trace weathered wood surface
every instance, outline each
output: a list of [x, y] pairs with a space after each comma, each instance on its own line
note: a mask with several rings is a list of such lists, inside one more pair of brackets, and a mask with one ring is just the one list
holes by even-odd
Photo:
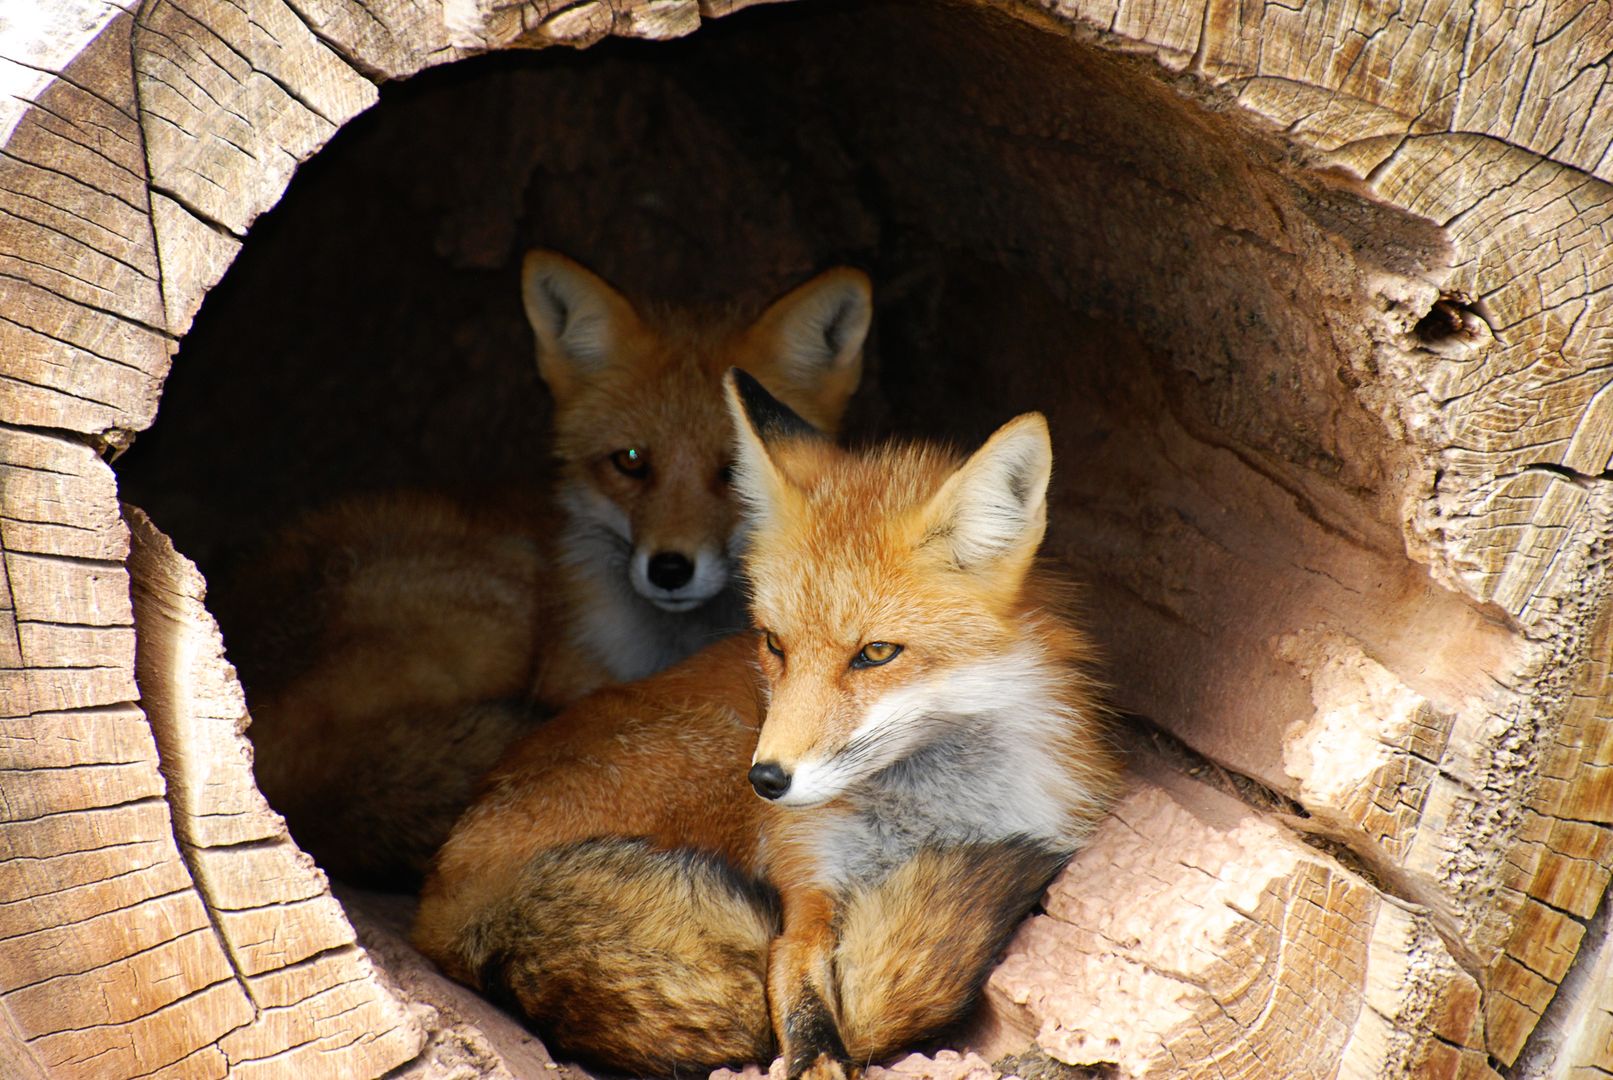
[[133, 545], [129, 559], [138, 641], [136, 669], [144, 707], [157, 748], [174, 835], [193, 879], [196, 898], [211, 916], [211, 933], [195, 942], [198, 959], [232, 978], [251, 1010], [251, 1018], [216, 1043], [235, 1075], [291, 1070], [300, 1075], [373, 1075], [410, 1060], [422, 1047], [424, 1035], [386, 984], [377, 979], [321, 872], [287, 837], [283, 821], [268, 806], [253, 782], [245, 703], [214, 622], [204, 607], [205, 585], [198, 572], [137, 509], [126, 509]]
[[[1002, 1049], [1017, 1031], [1067, 1062], [1120, 1061], [1135, 1075], [1486, 1075], [1491, 1059], [1537, 1078], [1613, 1070], [1607, 920], [1591, 921], [1613, 870], [1613, 633], [1606, 562], [1613, 522], [1613, 394], [1607, 362], [1613, 275], [1613, 116], [1607, 103], [1613, 15], [1599, 3], [1418, 9], [1331, 2], [1295, 6], [1107, 2], [1006, 9], [1050, 30], [1148, 56], [1193, 78], [1182, 90], [1269, 122], [1310, 162], [1362, 176], [1380, 197], [1447, 227], [1455, 265], [1384, 317], [1357, 392], [1405, 446], [1402, 542], [1437, 581], [1495, 616], [1463, 639], [1497, 644], [1478, 655], [1439, 655], [1436, 625], [1385, 652], [1344, 624], [1302, 622], [1264, 647], [1306, 685], [1313, 713], [1262, 721], [1275, 753], [1255, 755], [1161, 714], [1196, 750], [1248, 774], [1311, 814], [1296, 823], [1168, 773], [1148, 772], [995, 981]], [[385, 991], [375, 990], [338, 909], [253, 796], [235, 724], [240, 716], [192, 579], [155, 534], [146, 537], [149, 617], [191, 640], [210, 675], [179, 667], [167, 695], [135, 667], [137, 619], [113, 477], [95, 450], [150, 425], [177, 338], [297, 165], [375, 98], [375, 82], [490, 48], [675, 36], [747, 4], [672, 0], [513, 4], [486, 0], [270, 0], [245, 8], [208, 0], [36, 3], [37, 18], [0, 27], [0, 479], [0, 1060], [7, 1075], [221, 1075], [232, 1063], [373, 1075], [408, 1058], [420, 1037]], [[1440, 289], [1474, 306], [1473, 334], [1420, 342], [1412, 327]], [[1086, 895], [1082, 874], [1111, 883]]]
[[[989, 987], [995, 1018], [1005, 1031], [1024, 1030], [1056, 1059], [1088, 1063], [1114, 1062], [1126, 1076], [1307, 1077], [1488, 1076], [1478, 986], [1447, 951], [1426, 910], [1382, 893], [1373, 883], [1234, 798], [1146, 759], [1140, 760], [1132, 791], [1050, 892], [1044, 914], [1028, 921]], [[987, 1048], [1013, 1050], [1016, 1040], [999, 1036]], [[1339, 1006], [1358, 1000], [1361, 1012]]]
[[[1457, 257], [1444, 289], [1476, 303], [1487, 325], [1476, 345], [1455, 341], [1435, 354], [1383, 352], [1386, 377], [1362, 386], [1363, 395], [1426, 456], [1405, 507], [1407, 545], [1438, 579], [1503, 611], [1521, 631], [1528, 652], [1498, 672], [1494, 699], [1436, 720], [1424, 704], [1382, 682], [1396, 673], [1355, 671], [1400, 698], [1402, 766], [1374, 766], [1338, 786], [1363, 808], [1396, 805], [1405, 789], [1404, 767], [1428, 773], [1445, 794], [1423, 803], [1415, 826], [1416, 876], [1431, 902], [1448, 906], [1483, 978], [1485, 1048], [1503, 1063], [1514, 1061], [1567, 969], [1613, 868], [1608, 737], [1613, 710], [1607, 683], [1607, 542], [1613, 523], [1607, 334], [1613, 315], [1605, 294], [1613, 269], [1605, 231], [1613, 203], [1613, 114], [1606, 103], [1613, 21], [1604, 5], [1577, 2], [1549, 9], [1489, 5], [1435, 11], [1335, 4], [1226, 10], [1207, 5], [1060, 4], [1059, 14], [1113, 31], [1173, 67], [1190, 70], [1283, 130], [1317, 159], [1367, 177], [1379, 196], [1446, 226]], [[1613, 1066], [1613, 1047], [1584, 1040], [1553, 1064], [1554, 1076]], [[1350, 658], [1338, 657], [1311, 674], [1320, 724], [1328, 723], [1328, 693]], [[1582, 999], [1588, 1021], [1606, 1028], [1606, 1006]], [[1444, 745], [1420, 764], [1428, 737]]]

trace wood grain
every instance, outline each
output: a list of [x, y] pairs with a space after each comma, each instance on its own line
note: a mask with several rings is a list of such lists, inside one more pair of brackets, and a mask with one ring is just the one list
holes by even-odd
[[[1553, 6], [1443, 3], [1412, 9], [1334, 0], [1290, 7], [1206, 0], [1062, 0], [1037, 11], [996, 5], [1043, 30], [1158, 63], [1173, 90], [1284, 142], [1299, 163], [1346, 173], [1374, 196], [1442, 227], [1451, 263], [1391, 285], [1351, 281], [1337, 310], [1372, 311], [1348, 360], [1355, 398], [1405, 450], [1394, 467], [1402, 529], [1371, 556], [1325, 549], [1306, 615], [1246, 646], [1302, 708], [1264, 722], [1273, 737], [1252, 753], [1229, 731], [1160, 718], [1203, 756], [1298, 805], [1305, 826], [1159, 770], [1149, 772], [993, 983], [1006, 1026], [1067, 1063], [1121, 1060], [1132, 1075], [1490, 1075], [1489, 1058], [1536, 1078], [1612, 1071], [1608, 919], [1595, 915], [1613, 872], [1613, 638], [1607, 553], [1613, 541], [1613, 331], [1613, 121], [1609, 114], [1613, 13], [1590, 0]], [[269, 0], [246, 7], [212, 0], [72, 1], [29, 31], [0, 37], [0, 368], [0, 851], [0, 1057], [15, 1076], [375, 1075], [414, 1058], [425, 1035], [375, 973], [316, 868], [294, 848], [254, 787], [241, 731], [247, 715], [192, 568], [138, 515], [134, 558], [101, 448], [151, 425], [171, 356], [202, 301], [299, 165], [377, 98], [376, 83], [487, 49], [679, 37], [748, 3], [683, 0], [501, 3], [488, 0]], [[1451, 599], [1420, 606], [1350, 596], [1401, 547]], [[1469, 310], [1471, 336], [1431, 340], [1417, 325], [1438, 295]], [[1286, 258], [1299, 248], [1275, 228], [1225, 234]], [[1430, 611], [1460, 612], [1461, 647], [1441, 650]], [[1280, 475], [1274, 489], [1314, 497], [1322, 486]], [[1063, 138], [1016, 117], [1018, 138]]]

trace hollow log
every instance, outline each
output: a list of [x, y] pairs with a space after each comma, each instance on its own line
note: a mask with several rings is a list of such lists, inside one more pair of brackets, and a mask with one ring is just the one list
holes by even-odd
[[[23, 1077], [546, 1075], [561, 1069], [505, 1018], [409, 957], [396, 903], [332, 890], [252, 785], [244, 699], [196, 566], [310, 497], [309, 462], [327, 463], [341, 483], [526, 467], [524, 455], [456, 458], [402, 405], [361, 432], [327, 417], [284, 435], [269, 411], [316, 388], [324, 358], [284, 354], [259, 365], [290, 388], [259, 415], [209, 407], [219, 387], [249, 385], [250, 326], [203, 335], [214, 286], [259, 243], [293, 175], [397, 80], [485, 53], [641, 39], [638, 49], [545, 53], [494, 78], [530, 111], [579, 110], [542, 138], [433, 160], [454, 207], [436, 240], [450, 262], [494, 276], [524, 241], [561, 242], [626, 285], [724, 293], [848, 257], [881, 268], [880, 348], [864, 428], [970, 437], [1016, 408], [1043, 408], [1058, 441], [1049, 552], [1079, 577], [1135, 763], [1125, 798], [1017, 937], [959, 1050], [896, 1063], [895, 1075], [974, 1077], [1092, 1068], [1127, 1077], [1578, 1077], [1613, 1071], [1612, 932], [1601, 902], [1613, 870], [1613, 580], [1613, 334], [1613, 117], [1607, 106], [1613, 15], [1604, 5], [1435, 7], [1099, 2], [751, 6], [722, 0], [255, 0], [28, 0], [0, 16], [0, 795], [0, 1074]], [[672, 72], [695, 59], [740, 78], [796, 142], [795, 171], [746, 166], [723, 110], [755, 105]], [[722, 197], [703, 209], [625, 175], [620, 148], [665, 152], [666, 184], [697, 177]], [[217, 505], [198, 496], [224, 445], [268, 479]], [[460, 408], [402, 354], [377, 375], [441, 414]], [[533, 445], [531, 410], [466, 399], [506, 447]], [[488, 136], [452, 83], [408, 106]], [[515, 313], [460, 301], [497, 356]], [[673, 226], [721, 251], [691, 285]], [[621, 89], [665, 108], [659, 127], [600, 103]], [[502, 400], [520, 377], [488, 361], [482, 393]], [[360, 217], [357, 198], [316, 219]]]

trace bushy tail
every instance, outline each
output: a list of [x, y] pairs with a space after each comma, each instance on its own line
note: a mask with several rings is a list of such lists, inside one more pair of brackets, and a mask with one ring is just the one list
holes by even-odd
[[851, 1061], [861, 1064], [885, 1058], [962, 1020], [972, 1008], [999, 952], [1068, 858], [1068, 852], [1055, 852], [1026, 839], [922, 851], [873, 887], [857, 890], [845, 902], [835, 960], [838, 991], [838, 1029]]
[[457, 942], [460, 958], [484, 993], [528, 1018], [555, 1053], [632, 1074], [661, 1076], [679, 1070], [770, 1060], [774, 1044], [765, 994], [769, 944], [780, 928], [775, 898], [720, 860], [694, 852], [657, 850], [641, 840], [597, 839], [545, 850], [528, 862], [510, 895], [462, 931]]

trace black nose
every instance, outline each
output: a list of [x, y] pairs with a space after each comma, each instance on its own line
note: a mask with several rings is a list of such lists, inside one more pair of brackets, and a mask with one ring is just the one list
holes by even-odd
[[682, 554], [668, 551], [655, 554], [648, 559], [647, 576], [653, 585], [669, 591], [682, 587], [692, 578], [694, 571], [694, 564]]
[[791, 777], [776, 763], [766, 762], [753, 765], [748, 774], [750, 781], [758, 795], [771, 800], [776, 800], [787, 792], [791, 783]]

